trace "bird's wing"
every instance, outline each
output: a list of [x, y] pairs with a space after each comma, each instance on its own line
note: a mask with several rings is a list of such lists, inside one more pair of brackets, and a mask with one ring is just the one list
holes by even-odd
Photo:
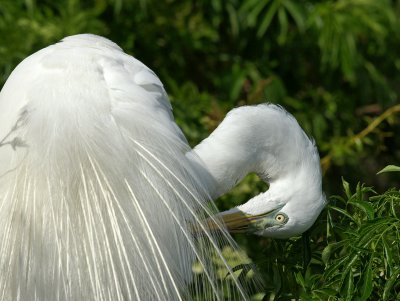
[[[66, 121], [90, 112], [99, 114], [98, 119], [104, 118], [115, 121], [117, 125], [122, 127], [151, 128], [156, 132], [161, 132], [185, 146], [187, 142], [182, 132], [174, 121], [171, 106], [161, 81], [151, 70], [138, 60], [126, 54], [114, 43], [104, 38], [92, 35], [86, 34], [65, 38], [59, 43], [46, 48], [32, 55], [16, 68], [5, 85], [0, 100], [0, 142], [7, 143], [15, 150], [15, 146], [24, 145], [15, 135], [15, 127], [21, 124], [29, 113], [43, 108], [47, 111], [36, 112], [36, 116], [44, 118], [53, 123], [55, 129], [61, 122], [68, 122], [69, 127], [75, 126], [74, 121]], [[15, 167], [18, 162], [14, 162], [11, 166], [0, 166], [0, 175]], [[0, 153], [4, 158], [11, 156], [10, 148], [2, 147]], [[39, 121], [35, 124], [39, 127], [44, 125]], [[38, 130], [37, 135], [43, 135], [43, 131]], [[4, 159], [2, 163], [13, 161]], [[80, 119], [81, 123], [85, 121], [85, 117]], [[41, 137], [32, 137], [34, 141]], [[91, 122], [89, 115], [86, 122]], [[80, 123], [79, 127], [86, 126]], [[24, 149], [19, 147], [23, 154]], [[58, 113], [65, 115], [60, 117]], [[92, 101], [97, 98], [97, 102]]]

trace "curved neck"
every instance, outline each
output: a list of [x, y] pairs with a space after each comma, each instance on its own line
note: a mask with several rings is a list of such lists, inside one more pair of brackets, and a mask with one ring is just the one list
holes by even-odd
[[298, 177], [311, 177], [316, 185], [321, 185], [320, 178], [319, 156], [313, 143], [306, 135], [292, 116], [279, 107], [272, 105], [261, 105], [249, 107], [242, 107], [231, 111], [214, 132], [194, 148], [191, 155], [192, 159], [197, 156], [201, 165], [210, 173], [214, 181], [214, 188], [210, 193], [211, 197], [215, 198], [227, 192], [249, 173], [254, 172], [271, 185], [270, 190], [275, 184], [280, 186], [283, 182], [288, 186], [294, 185]]

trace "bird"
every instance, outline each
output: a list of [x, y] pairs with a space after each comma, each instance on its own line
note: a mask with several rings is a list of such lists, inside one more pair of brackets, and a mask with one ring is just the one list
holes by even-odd
[[[190, 147], [183, 133], [174, 120], [172, 108], [162, 82], [153, 71], [106, 38], [90, 34], [81, 34], [67, 37], [27, 57], [13, 71], [0, 92], [0, 300], [200, 300], [249, 300], [249, 287], [238, 279], [222, 254], [222, 246], [238, 248], [230, 233], [240, 232], [274, 238], [285, 238], [301, 234], [313, 224], [325, 205], [319, 156], [315, 142], [306, 135], [294, 117], [282, 107], [269, 103], [233, 108], [211, 134], [194, 148]], [[241, 205], [219, 213], [213, 203], [215, 199], [229, 191], [248, 174], [254, 172], [270, 188]], [[211, 258], [216, 258], [224, 265], [231, 280], [228, 296], [224, 295], [224, 279], [220, 280]], [[201, 267], [200, 276], [193, 273], [193, 263]]]

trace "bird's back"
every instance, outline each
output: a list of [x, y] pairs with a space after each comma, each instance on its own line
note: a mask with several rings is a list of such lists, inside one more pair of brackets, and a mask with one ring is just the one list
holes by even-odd
[[[90, 35], [80, 35], [67, 38], [30, 56], [15, 69], [0, 94], [0, 300], [189, 300], [191, 294], [205, 294], [209, 300], [220, 298], [221, 288], [209, 259], [211, 253], [223, 260], [217, 246], [222, 240], [230, 241], [225, 232], [217, 239], [202, 226], [202, 221], [211, 215], [208, 204], [207, 174], [194, 168], [185, 155], [189, 148], [183, 135], [174, 122], [169, 102], [161, 82], [153, 72], [140, 62], [124, 53], [117, 45], [106, 39]], [[202, 278], [192, 277], [192, 265], [195, 260], [203, 268]], [[201, 238], [193, 236], [194, 225], [202, 233]], [[244, 293], [237, 282], [239, 296]]]

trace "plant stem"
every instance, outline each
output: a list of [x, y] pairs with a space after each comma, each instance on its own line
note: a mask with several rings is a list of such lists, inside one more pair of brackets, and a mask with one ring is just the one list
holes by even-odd
[[[346, 141], [345, 146], [350, 146], [354, 144], [368, 135], [375, 129], [385, 120], [389, 117], [395, 114], [400, 112], [400, 104], [393, 106], [388, 109], [383, 113], [372, 121], [367, 127], [358, 133], [352, 136]], [[331, 165], [332, 158], [333, 156], [332, 151], [331, 151], [321, 159], [321, 164], [324, 175]]]

